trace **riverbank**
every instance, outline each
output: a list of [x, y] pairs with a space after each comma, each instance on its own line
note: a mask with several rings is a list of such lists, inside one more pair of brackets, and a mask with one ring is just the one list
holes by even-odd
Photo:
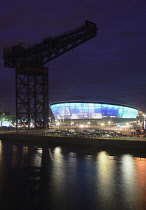
[[52, 145], [57, 146], [84, 147], [93, 147], [99, 149], [107, 149], [120, 150], [133, 151], [137, 151], [146, 152], [146, 140], [142, 139], [136, 139], [138, 140], [132, 139], [127, 139], [129, 138], [124, 139], [120, 139], [102, 138], [91, 138], [85, 137], [87, 138], [81, 137], [70, 137], [58, 136], [60, 137], [54, 136], [43, 136], [40, 134], [35, 134], [37, 135], [32, 134], [6, 133], [1, 133], [0, 135], [0, 139], [4, 142], [11, 142], [15, 144], [16, 144], [20, 143], [27, 146], [28, 145], [34, 145], [40, 147], [42, 147]]

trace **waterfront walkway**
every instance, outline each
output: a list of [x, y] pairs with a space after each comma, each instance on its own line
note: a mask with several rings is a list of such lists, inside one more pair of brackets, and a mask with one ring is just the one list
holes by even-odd
[[146, 139], [141, 137], [116, 137], [112, 138], [84, 136], [69, 136], [55, 135], [51, 135], [44, 131], [32, 132], [24, 132], [20, 131], [22, 132], [1, 132], [0, 135], [0, 139], [1, 141], [6, 143], [21, 144], [25, 146], [34, 145], [40, 147], [58, 146], [67, 146], [73, 148], [74, 146], [77, 147], [90, 147], [104, 150], [103, 149], [115, 150], [120, 150], [120, 151], [124, 150], [129, 152], [133, 151], [142, 152], [146, 152]]
[[0, 131], [0, 135], [5, 136], [9, 135], [16, 136], [38, 136], [43, 137], [41, 136], [56, 137], [62, 137], [66, 138], [71, 137], [75, 138], [80, 138], [97, 139], [103, 139], [116, 140], [120, 140], [137, 141], [146, 141], [146, 139], [143, 135], [139, 136], [134, 135], [134, 136], [129, 135], [125, 136], [121, 136], [105, 137], [93, 135], [92, 134], [88, 135], [80, 133], [76, 134], [72, 133], [69, 134], [71, 135], [65, 135], [54, 132], [46, 131], [45, 129], [43, 130], [35, 130], [37, 131], [31, 130], [26, 130], [10, 131]]

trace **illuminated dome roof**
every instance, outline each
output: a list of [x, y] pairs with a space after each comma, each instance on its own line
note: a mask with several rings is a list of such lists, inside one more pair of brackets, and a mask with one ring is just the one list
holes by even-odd
[[14, 127], [13, 124], [7, 121], [0, 121], [0, 126], [10, 127]]
[[60, 102], [51, 104], [50, 107], [55, 118], [56, 119], [102, 119], [106, 117], [113, 118], [124, 118], [122, 119], [129, 118], [136, 118], [136, 117], [138, 113], [138, 109], [135, 108], [127, 105], [116, 104], [97, 102], [89, 102], [73, 101], [70, 101], [66, 102]]

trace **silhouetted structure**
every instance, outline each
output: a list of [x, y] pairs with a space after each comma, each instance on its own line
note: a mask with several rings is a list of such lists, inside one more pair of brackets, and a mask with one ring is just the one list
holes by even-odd
[[84, 25], [71, 31], [56, 37], [50, 37], [42, 41], [42, 43], [32, 46], [21, 44], [14, 46], [3, 51], [4, 65], [5, 67], [16, 68], [16, 128], [18, 128], [18, 120], [25, 121], [28, 125], [28, 129], [30, 129], [31, 121], [34, 121], [35, 128], [39, 126], [40, 127], [47, 127], [48, 123], [48, 69], [43, 65], [59, 56], [74, 48], [92, 38], [96, 36], [97, 29], [96, 24], [86, 20]]

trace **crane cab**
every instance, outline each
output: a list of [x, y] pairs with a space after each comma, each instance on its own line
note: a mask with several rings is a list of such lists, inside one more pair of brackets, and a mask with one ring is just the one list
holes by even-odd
[[4, 66], [6, 67], [10, 67], [11, 65], [11, 60], [13, 56], [13, 58], [18, 55], [19, 55], [31, 46], [26, 44], [20, 43], [17, 45], [15, 45], [9, 48], [4, 49], [3, 52]]

